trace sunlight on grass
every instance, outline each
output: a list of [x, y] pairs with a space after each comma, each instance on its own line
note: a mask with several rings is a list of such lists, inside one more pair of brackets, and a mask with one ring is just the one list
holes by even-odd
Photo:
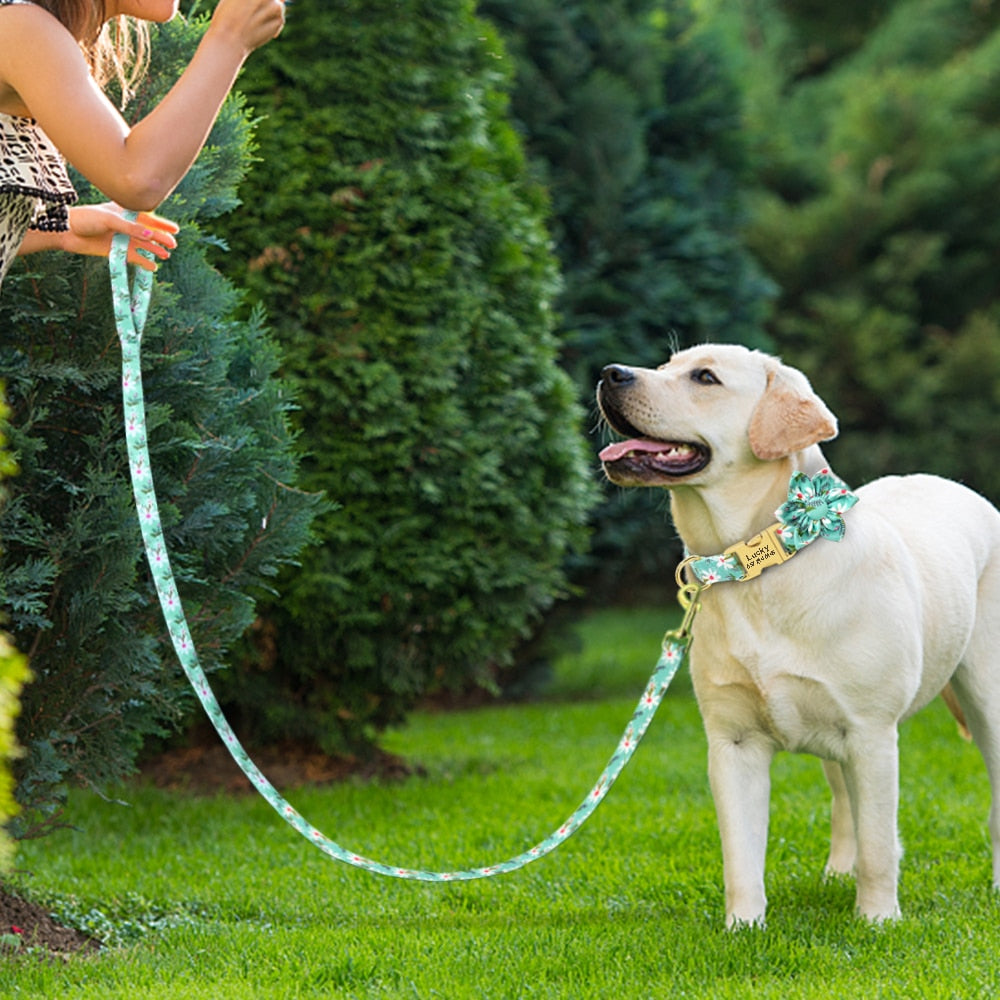
[[[904, 727], [902, 738], [903, 921], [876, 929], [855, 919], [850, 880], [822, 881], [828, 815], [826, 789], [816, 760], [784, 756], [775, 763], [768, 875], [769, 921], [766, 931], [725, 932], [718, 837], [705, 772], [703, 734], [696, 707], [683, 686], [666, 698], [646, 740], [605, 803], [576, 836], [552, 855], [513, 875], [460, 885], [424, 885], [383, 879], [327, 860], [286, 827], [257, 796], [199, 798], [142, 787], [121, 789], [127, 808], [78, 792], [71, 801], [76, 829], [21, 846], [19, 884], [113, 943], [101, 956], [62, 964], [20, 959], [0, 963], [0, 996], [196, 1000], [321, 997], [570, 998], [664, 998], [993, 997], [1000, 986], [995, 957], [1000, 951], [1000, 903], [990, 889], [985, 772], [975, 750], [958, 739], [945, 709], [937, 703]], [[581, 624], [582, 653], [558, 672], [567, 700], [418, 716], [388, 739], [388, 748], [426, 767], [426, 776], [399, 783], [349, 783], [288, 794], [309, 819], [347, 847], [391, 863], [448, 868], [499, 861], [542, 839], [576, 807], [605, 763], [633, 709], [664, 624], [656, 611], [596, 615]], [[597, 697], [604, 684], [635, 688], [626, 694]]]

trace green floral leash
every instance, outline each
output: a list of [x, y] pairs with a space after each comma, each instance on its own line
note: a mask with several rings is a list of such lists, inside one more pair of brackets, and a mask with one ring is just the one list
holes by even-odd
[[[788, 501], [778, 512], [779, 520], [762, 543], [755, 538], [716, 557], [688, 557], [678, 569], [679, 600], [685, 612], [681, 627], [665, 634], [658, 663], [612, 757], [585, 800], [557, 830], [535, 846], [517, 856], [489, 866], [446, 872], [437, 872], [386, 865], [343, 848], [312, 825], [287, 802], [252, 761], [225, 718], [200, 665], [171, 570], [158, 511], [147, 441], [141, 373], [140, 343], [152, 287], [152, 273], [139, 268], [130, 288], [127, 261], [128, 237], [121, 234], [114, 239], [110, 256], [112, 295], [123, 360], [122, 379], [125, 426], [132, 485], [146, 554], [169, 634], [182, 667], [206, 713], [238, 766], [270, 806], [293, 828], [332, 859], [384, 876], [428, 882], [470, 881], [517, 870], [547, 855], [576, 832], [602, 801], [636, 750], [692, 642], [692, 622], [699, 608], [698, 595], [716, 581], [752, 579], [765, 567], [752, 553], [779, 549], [782, 555], [771, 552], [766, 565], [779, 563], [819, 536], [838, 540], [844, 534], [841, 513], [856, 501], [843, 484], [825, 470], [813, 480], [793, 478]], [[690, 566], [697, 582], [684, 584], [684, 566]]]

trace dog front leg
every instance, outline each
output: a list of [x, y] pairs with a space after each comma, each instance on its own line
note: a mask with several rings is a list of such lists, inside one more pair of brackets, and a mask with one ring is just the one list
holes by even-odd
[[773, 746], [759, 735], [733, 739], [731, 735], [713, 737], [709, 736], [709, 778], [715, 805], [722, 844], [727, 926], [764, 924], [766, 905], [764, 877], [769, 815], [770, 767], [774, 752]]
[[842, 767], [850, 795], [856, 830], [857, 852], [857, 909], [860, 915], [874, 922], [897, 918], [900, 914], [897, 892], [899, 863], [902, 853], [898, 837], [898, 735], [895, 727], [877, 739], [866, 739], [853, 748], [849, 761]]

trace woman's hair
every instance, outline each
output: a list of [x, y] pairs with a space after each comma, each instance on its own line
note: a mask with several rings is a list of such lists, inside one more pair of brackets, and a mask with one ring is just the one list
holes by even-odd
[[102, 88], [114, 80], [120, 88], [122, 108], [128, 102], [147, 67], [149, 56], [149, 38], [146, 23], [130, 17], [120, 16], [106, 21], [104, 0], [34, 0], [51, 13], [78, 39], [96, 80]]

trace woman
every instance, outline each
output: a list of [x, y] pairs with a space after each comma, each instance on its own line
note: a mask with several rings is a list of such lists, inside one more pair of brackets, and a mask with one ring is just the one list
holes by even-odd
[[[166, 260], [175, 244], [176, 225], [151, 213], [179, 183], [200, 152], [221, 106], [247, 56], [282, 31], [285, 9], [283, 0], [220, 0], [192, 61], [163, 100], [137, 124], [129, 126], [101, 88], [116, 76], [125, 95], [143, 68], [147, 38], [144, 21], [165, 22], [176, 16], [179, 0], [0, 0], [0, 282], [16, 254], [51, 249], [106, 256], [116, 231], [130, 234], [129, 261], [151, 269], [157, 267], [139, 249]], [[77, 199], [64, 167], [63, 157], [112, 201], [106, 205], [70, 207]], [[122, 208], [140, 212], [134, 223], [122, 218]]]

